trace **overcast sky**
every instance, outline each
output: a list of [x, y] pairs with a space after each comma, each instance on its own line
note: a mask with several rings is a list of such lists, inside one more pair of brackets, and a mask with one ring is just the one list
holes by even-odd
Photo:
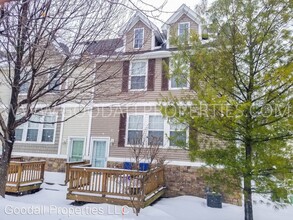
[[[155, 6], [153, 7], [158, 7], [162, 5], [166, 2], [165, 7], [164, 5], [163, 12], [159, 14], [159, 19], [163, 21], [167, 21], [167, 20], [182, 4], [186, 4], [189, 7], [194, 10], [196, 4], [198, 4], [202, 1], [200, 0], [142, 0], [148, 4]], [[163, 24], [159, 21], [153, 21], [154, 23], [160, 27]], [[208, 0], [208, 5], [209, 5], [215, 0]], [[144, 8], [141, 9], [146, 9], [146, 7], [144, 4]]]

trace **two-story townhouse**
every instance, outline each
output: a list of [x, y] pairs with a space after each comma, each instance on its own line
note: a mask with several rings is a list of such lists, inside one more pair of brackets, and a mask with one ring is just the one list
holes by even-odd
[[[171, 94], [178, 97], [191, 92], [188, 78], [179, 81], [166, 70], [172, 69], [172, 53], [176, 50], [170, 39], [174, 37], [187, 40], [189, 35], [193, 33], [201, 35], [200, 17], [186, 5], [182, 5], [167, 21], [162, 28], [162, 32], [146, 17], [140, 13], [136, 13], [125, 26], [122, 38], [124, 43], [124, 55], [120, 61], [109, 62], [97, 71], [110, 72], [118, 72], [121, 77], [114, 80], [104, 88], [105, 95], [95, 97], [93, 105], [90, 139], [89, 157], [93, 166], [106, 167], [123, 167], [123, 162], [134, 161], [134, 150], [136, 146], [147, 148], [155, 141], [160, 147], [157, 159], [165, 161], [165, 169], [167, 189], [167, 196], [174, 196], [187, 194], [201, 196], [205, 195], [207, 186], [202, 173], [201, 162], [190, 162], [188, 152], [176, 146], [176, 141], [183, 141], [188, 142], [189, 137], [193, 135], [189, 130], [188, 126], [174, 123], [163, 117], [158, 106], [162, 98]], [[239, 204], [242, 199], [239, 195], [225, 196], [226, 201]], [[148, 163], [150, 158], [145, 157], [143, 161]]]
[[[89, 54], [112, 54], [106, 61], [97, 59], [95, 65], [97, 75], [92, 78], [112, 76], [106, 84], [95, 88], [93, 100], [87, 111], [65, 122], [47, 129], [42, 124], [37, 128], [31, 128], [29, 124], [24, 125], [22, 142], [16, 143], [14, 155], [22, 155], [30, 157], [47, 159], [47, 170], [64, 171], [64, 165], [66, 161], [89, 160], [95, 167], [122, 167], [124, 162], [133, 161], [133, 149], [137, 146], [147, 147], [154, 144], [160, 146], [158, 158], [165, 163], [165, 176], [167, 187], [167, 196], [187, 195], [205, 196], [205, 190], [207, 186], [200, 168], [202, 164], [201, 162], [190, 162], [188, 152], [176, 146], [176, 142], [168, 137], [182, 141], [188, 142], [191, 135], [188, 126], [175, 124], [163, 117], [158, 106], [162, 98], [171, 94], [179, 97], [191, 91], [188, 79], [179, 82], [175, 77], [170, 77], [166, 67], [172, 64], [171, 56], [176, 49], [172, 44], [170, 38], [175, 37], [186, 40], [191, 33], [201, 34], [201, 28], [200, 17], [186, 5], [182, 5], [163, 25], [162, 31], [145, 16], [138, 12], [133, 16], [121, 31], [121, 37], [91, 43]], [[68, 103], [56, 110], [61, 120], [72, 114], [79, 107], [74, 103]], [[42, 137], [45, 130], [52, 129], [46, 133], [53, 132], [54, 136], [50, 143], [42, 143]], [[36, 129], [38, 141], [27, 143], [26, 139], [32, 129]], [[238, 204], [242, 201], [239, 195], [225, 196], [225, 201]], [[149, 157], [145, 156], [143, 162], [148, 162]]]

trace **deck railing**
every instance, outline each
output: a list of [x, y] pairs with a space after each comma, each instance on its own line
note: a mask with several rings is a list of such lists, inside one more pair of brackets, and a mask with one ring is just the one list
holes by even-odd
[[75, 166], [84, 167], [88, 167], [92, 165], [90, 164], [85, 161], [79, 161], [77, 162], [67, 162], [65, 165], [65, 186], [68, 182], [70, 177], [70, 173], [69, 171], [71, 167]]
[[20, 192], [27, 191], [39, 188], [44, 179], [45, 161], [39, 161], [23, 162], [11, 161], [9, 165], [8, 173], [8, 177], [6, 187], [6, 191], [9, 192]]
[[125, 170], [121, 169], [82, 167], [69, 167], [69, 173], [70, 177], [67, 198], [72, 200], [90, 202], [105, 202], [115, 204], [132, 206], [137, 205], [141, 207], [144, 207], [162, 195], [164, 191], [164, 172], [163, 168], [158, 168], [146, 171]]

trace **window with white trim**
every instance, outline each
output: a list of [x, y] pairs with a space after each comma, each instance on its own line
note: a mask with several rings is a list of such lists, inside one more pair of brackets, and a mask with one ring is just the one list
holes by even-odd
[[48, 78], [49, 82], [50, 81], [48, 85], [48, 90], [50, 90], [52, 89], [51, 93], [52, 92], [58, 92], [60, 89], [60, 85], [58, 85], [60, 82], [60, 74], [58, 74], [56, 75], [57, 70], [53, 69], [55, 68], [50, 68], [50, 72]]
[[140, 145], [142, 144], [143, 136], [143, 119], [144, 119], [143, 115], [129, 115], [128, 120], [128, 127], [127, 144], [130, 145]]
[[170, 71], [171, 77], [170, 75], [169, 89], [187, 89], [189, 86], [188, 80], [190, 71], [190, 65], [186, 63], [182, 60], [176, 60], [172, 58], [171, 60], [170, 58]]
[[188, 22], [182, 22], [178, 24], [178, 37], [181, 42], [184, 41], [188, 40], [190, 31], [190, 23]]
[[186, 126], [179, 123], [175, 124], [170, 122], [159, 114], [128, 114], [127, 131], [126, 145], [130, 146], [131, 145], [138, 145], [145, 146], [150, 145], [171, 146], [175, 147], [186, 143], [187, 139], [187, 130]]
[[150, 115], [149, 117], [149, 121], [148, 138], [148, 144], [151, 145], [158, 145], [162, 146], [163, 145], [164, 137], [164, 120], [162, 116], [156, 115]]
[[[15, 141], [22, 141], [23, 134], [24, 132], [25, 124], [22, 124], [18, 126], [15, 130]], [[19, 119], [19, 117], [16, 117], [16, 119]]]
[[170, 146], [181, 146], [182, 144], [186, 143], [187, 136], [186, 133], [186, 126], [182, 124], [178, 123], [177, 124], [174, 120], [169, 122], [170, 127], [169, 136], [170, 142]]
[[135, 49], [139, 49], [142, 48], [144, 40], [144, 28], [135, 28], [134, 31], [134, 47]]
[[56, 116], [54, 115], [48, 115], [44, 116], [38, 115], [35, 115], [31, 116], [30, 121], [23, 124], [17, 127], [15, 131], [15, 140], [19, 142], [23, 142], [44, 143], [52, 143], [54, 142], [54, 138], [56, 127], [54, 123], [52, 122], [56, 121]]
[[147, 66], [148, 62], [146, 61], [132, 61], [130, 67], [130, 84], [129, 82], [130, 88], [128, 89], [133, 90], [143, 90], [146, 88], [147, 80]]
[[23, 84], [20, 86], [20, 90], [19, 93], [22, 94], [26, 94], [28, 91], [30, 85], [31, 79], [31, 73], [29, 72], [22, 72], [20, 78], [20, 82]]

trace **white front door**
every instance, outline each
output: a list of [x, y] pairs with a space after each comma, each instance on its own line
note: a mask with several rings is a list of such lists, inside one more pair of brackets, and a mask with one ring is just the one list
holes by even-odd
[[92, 153], [92, 166], [95, 167], [106, 167], [107, 160], [109, 148], [109, 139], [104, 138], [100, 138], [98, 139], [94, 139], [92, 143], [93, 148]]

